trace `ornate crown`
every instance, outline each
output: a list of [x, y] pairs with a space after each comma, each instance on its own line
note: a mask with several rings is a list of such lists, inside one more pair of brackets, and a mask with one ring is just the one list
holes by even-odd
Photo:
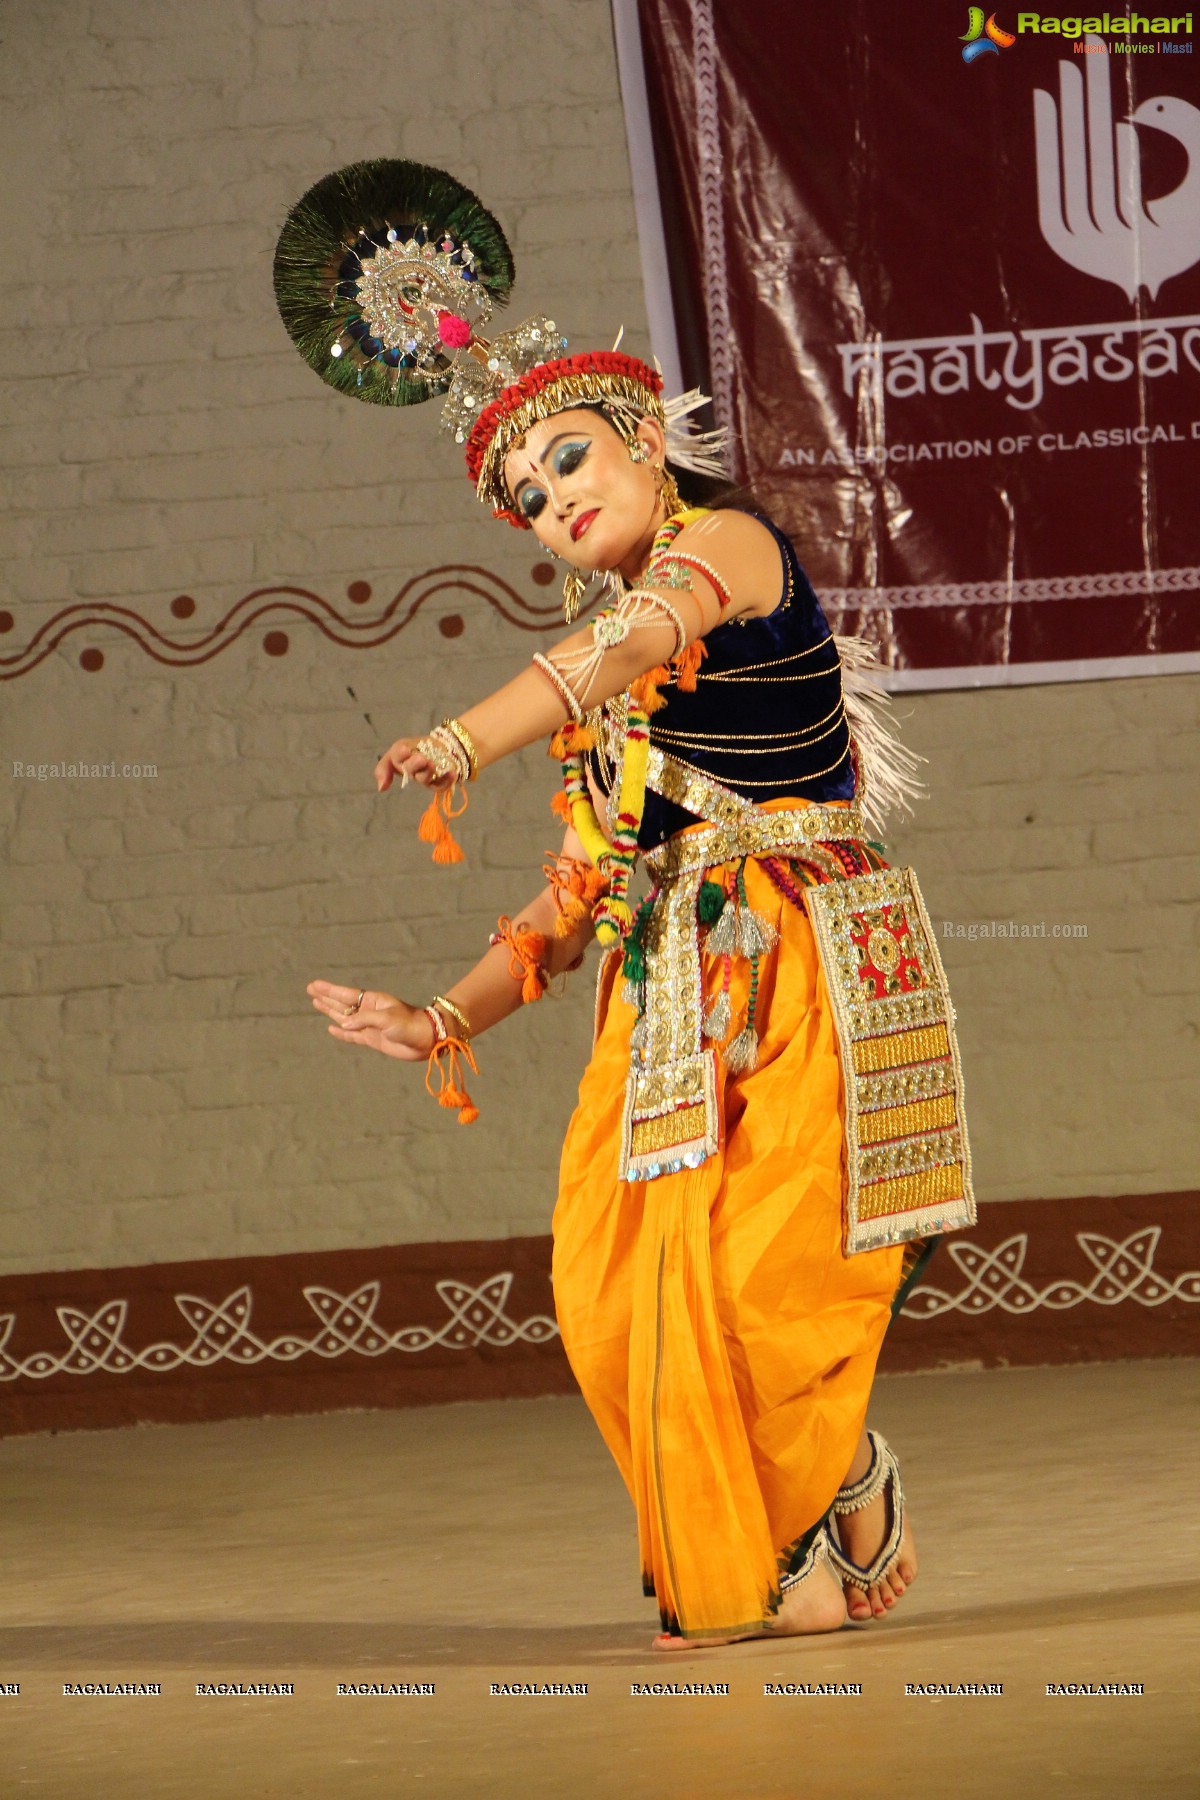
[[291, 210], [278, 240], [274, 264], [275, 295], [284, 324], [304, 359], [338, 392], [379, 405], [412, 405], [444, 393], [443, 426], [466, 449], [467, 467], [479, 498], [514, 524], [527, 525], [512, 509], [503, 474], [504, 458], [536, 422], [574, 406], [601, 405], [626, 432], [642, 417], [655, 417], [666, 430], [668, 462], [708, 474], [721, 475], [722, 433], [695, 431], [690, 416], [708, 401], [698, 390], [663, 403], [660, 373], [633, 356], [601, 351], [565, 356], [569, 342], [552, 319], [536, 315], [490, 340], [481, 334], [496, 306], [507, 302], [515, 274], [511, 252], [498, 222], [471, 191], [441, 170], [410, 161], [380, 159], [350, 165], [317, 181]]

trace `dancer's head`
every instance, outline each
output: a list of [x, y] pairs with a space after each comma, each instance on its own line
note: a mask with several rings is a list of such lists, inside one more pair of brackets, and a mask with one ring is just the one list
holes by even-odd
[[618, 424], [603, 405], [567, 407], [535, 422], [506, 452], [501, 467], [507, 504], [502, 512], [529, 527], [548, 550], [565, 561], [604, 571], [620, 568], [644, 546], [671, 510], [675, 494], [666, 470], [665, 430], [652, 414], [633, 422], [623, 415]]

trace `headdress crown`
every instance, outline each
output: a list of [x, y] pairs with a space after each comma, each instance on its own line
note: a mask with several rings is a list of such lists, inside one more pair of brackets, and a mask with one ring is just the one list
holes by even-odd
[[669, 462], [720, 475], [721, 434], [693, 431], [690, 416], [706, 399], [695, 391], [663, 405], [659, 372], [639, 359], [612, 351], [567, 356], [568, 342], [553, 319], [536, 315], [490, 340], [481, 335], [495, 306], [506, 303], [514, 280], [513, 258], [500, 225], [472, 192], [444, 171], [414, 162], [381, 159], [352, 164], [317, 181], [292, 208], [279, 237], [274, 264], [275, 295], [284, 324], [303, 357], [329, 385], [350, 397], [386, 405], [411, 405], [444, 393], [443, 426], [467, 451], [468, 469], [480, 498], [514, 523], [525, 524], [511, 509], [502, 471], [506, 454], [538, 420], [574, 406], [602, 404], [618, 423], [632, 427], [639, 417], [655, 416], [667, 430]]

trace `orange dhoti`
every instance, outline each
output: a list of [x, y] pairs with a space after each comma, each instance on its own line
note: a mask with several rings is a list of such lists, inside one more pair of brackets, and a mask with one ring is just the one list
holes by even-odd
[[[698, 1166], [637, 1183], [618, 1179], [621, 1131], [634, 1011], [621, 996], [618, 955], [610, 956], [601, 977], [597, 1040], [566, 1137], [554, 1226], [554, 1296], [564, 1344], [579, 1385], [635, 1502], [644, 1585], [657, 1596], [665, 1628], [689, 1638], [754, 1630], [779, 1606], [780, 1581], [802, 1540], [825, 1515], [849, 1468], [863, 1427], [875, 1366], [901, 1277], [903, 1245], [843, 1255], [844, 1154], [841, 1075], [831, 1010], [809, 922], [752, 857], [744, 866], [747, 903], [779, 931], [779, 945], [760, 965], [756, 1021], [760, 1042], [757, 1066], [739, 1075], [720, 1070], [723, 1147]], [[736, 958], [729, 991], [735, 1030], [746, 1014], [750, 965]], [[706, 1005], [717, 998], [724, 974], [722, 959], [703, 956]]]

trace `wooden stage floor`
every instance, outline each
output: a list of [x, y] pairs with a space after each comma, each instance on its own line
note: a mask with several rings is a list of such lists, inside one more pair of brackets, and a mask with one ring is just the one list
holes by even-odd
[[[1197, 1793], [1194, 1363], [1154, 1362], [883, 1377], [871, 1415], [900, 1455], [923, 1563], [918, 1583], [890, 1621], [823, 1637], [674, 1655], [653, 1654], [654, 1607], [641, 1599], [630, 1505], [580, 1400], [547, 1399], [17, 1438], [1, 1445], [3, 1616], [0, 1635], [0, 1698], [0, 1794], [63, 1800], [359, 1800], [360, 1795], [441, 1800], [890, 1800], [967, 1794], [1000, 1800], [1129, 1800]], [[161, 1694], [63, 1694], [64, 1685], [158, 1682]], [[907, 1684], [1002, 1684], [1002, 1694], [910, 1695]], [[631, 1694], [633, 1684], [728, 1684], [728, 1694]], [[861, 1694], [764, 1694], [766, 1684], [860, 1684]], [[292, 1694], [196, 1694], [198, 1684], [292, 1684]], [[1048, 1684], [1142, 1684], [1142, 1694], [1046, 1694]], [[433, 1687], [433, 1693], [339, 1696], [339, 1682]], [[582, 1684], [587, 1694], [492, 1694], [492, 1685]]]

